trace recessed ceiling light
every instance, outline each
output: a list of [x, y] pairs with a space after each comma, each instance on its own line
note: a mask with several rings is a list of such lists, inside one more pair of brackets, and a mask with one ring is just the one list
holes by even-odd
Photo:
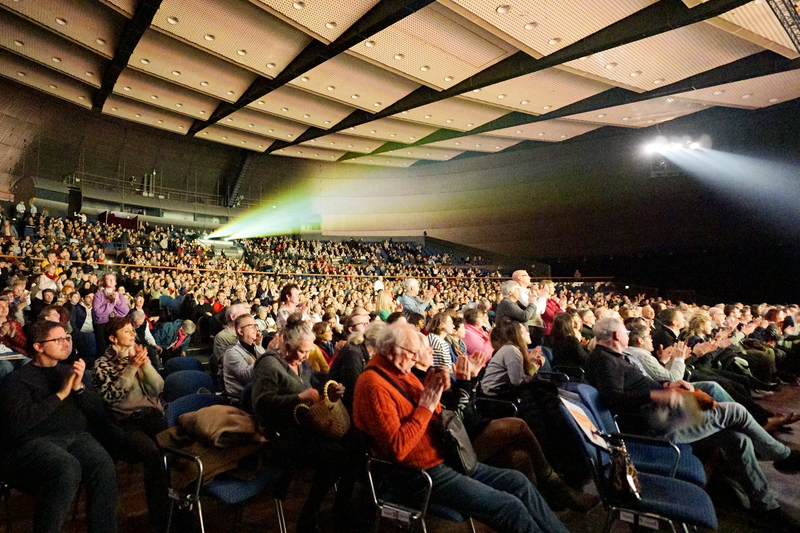
[[288, 139], [289, 138], [293, 137], [293, 134], [287, 134]]
[[472, 92], [474, 93], [477, 93], [481, 91], [481, 89], [479, 88], [475, 89], [474, 88]]
[[204, 87], [207, 87], [209, 84], [210, 83], [206, 81], [202, 81], [201, 83], [200, 81], [200, 85]]
[[632, 77], [636, 77], [642, 74], [642, 72], [637, 70], [630, 73], [631, 78]]
[[499, 146], [494, 146], [496, 147], [494, 148], [499, 150], [501, 147]]
[[52, 89], [57, 89], [57, 86], [53, 84], [51, 84], [48, 86]]
[[306, 118], [310, 118], [310, 114], [304, 114], [303, 117]]
[[178, 126], [178, 129], [182, 129], [180, 130], [184, 129], [184, 126]]
[[516, 134], [520, 134], [523, 133], [523, 130], [516, 130], [515, 132]]
[[247, 127], [253, 128], [254, 126], [255, 125], [251, 123], [247, 125], [249, 126]]
[[468, 127], [472, 127], [475, 125], [472, 123], [467, 123], [466, 127], [467, 126]]
[[327, 87], [328, 92], [329, 91], [333, 91], [335, 90], [335, 86], [331, 86], [333, 85]]
[[158, 122], [156, 123], [162, 124], [163, 122], [164, 121], [160, 119], [156, 121]]
[[523, 100], [519, 103], [522, 105], [526, 105], [530, 103], [530, 101], [528, 100]]
[[354, 131], [355, 129], [355, 127], [349, 127], [350, 132], [351, 131]]
[[404, 54], [401, 54], [399, 53], [394, 55], [394, 59], [399, 60], [401, 60], [405, 58]]
[[266, 63], [266, 67], [270, 69], [275, 68], [276, 64], [271, 62], [267, 64]]
[[112, 107], [111, 109], [112, 111], [116, 111], [119, 109], [116, 107]]
[[454, 142], [454, 145], [459, 146], [461, 143], [458, 141]]
[[365, 46], [370, 48], [375, 46], [376, 44], [377, 43], [373, 40], [369, 40], [365, 42]]
[[124, 85], [123, 90], [128, 91], [132, 90], [130, 86], [125, 86]]
[[407, 154], [412, 154], [412, 152], [411, 151], [407, 151]]
[[263, 105], [266, 103], [262, 100], [260, 101], [258, 101], [258, 105]]
[[446, 121], [444, 122], [448, 123], [452, 123], [453, 121], [453, 119], [446, 119]]
[[156, 95], [151, 95], [151, 97], [150, 98], [154, 100], [157, 100], [158, 98], [158, 96]]
[[425, 114], [427, 115], [424, 115], [425, 120], [426, 119], [429, 119], [433, 116], [429, 114]]
[[227, 122], [231, 122], [234, 120], [231, 118], [227, 118], [226, 120]]
[[567, 137], [567, 135], [562, 135], [559, 137], [563, 139]]
[[626, 117], [628, 116], [624, 117], [620, 120], [625, 121], [631, 120], [630, 119], [630, 117]]
[[524, 29], [528, 30], [532, 30], [538, 27], [538, 23], [536, 22], [530, 22], [526, 24], [525, 23]]
[[206, 34], [205, 36], [204, 34], [204, 39], [210, 42], [215, 40], [215, 35], [211, 34]]
[[178, 24], [179, 20], [175, 17], [168, 17], [167, 20], [168, 23], [172, 25]]
[[[279, 149], [278, 152], [283, 152], [286, 150], [282, 149]], [[273, 208], [275, 208], [274, 205]]]
[[229, 91], [226, 92], [227, 95], [231, 96], [235, 93], [234, 92], [229, 90]]
[[199, 110], [198, 113], [202, 115], [205, 115], [206, 113], [206, 111], [204, 110]]
[[257, 145], [260, 147], [258, 148], [264, 148], [264, 145], [262, 144]]
[[414, 140], [417, 138], [414, 136], [410, 136], [409, 138], [410, 140]]
[[326, 28], [330, 29], [334, 29], [337, 27], [337, 23], [335, 21], [331, 21], [326, 23]]
[[352, 144], [348, 144], [348, 147], [351, 148], [354, 146]]
[[396, 133], [392, 133], [391, 135], [390, 133], [390, 137], [396, 137], [397, 134]]
[[83, 96], [78, 96], [78, 99], [81, 100], [85, 100], [85, 97]]
[[428, 65], [424, 65], [420, 67], [420, 69], [421, 71], [426, 72], [430, 70], [430, 67]]
[[596, 116], [599, 118], [603, 118], [607, 115], [605, 114], [601, 114], [603, 113], [599, 114]]
[[244, 49], [240, 49], [236, 51], [239, 56], [245, 56], [247, 53], [248, 52]]
[[424, 154], [427, 156], [428, 156], [432, 155], [429, 153]]
[[85, 74], [88, 77], [93, 77], [94, 73], [90, 71], [86, 71]]
[[741, 96], [741, 99], [747, 99], [754, 95], [752, 94], [745, 94]]
[[229, 138], [226, 136], [222, 136], [223, 141], [224, 140], [226, 140]]
[[330, 124], [331, 122], [330, 120], [326, 120], [325, 122], [324, 120], [324, 124]]
[[296, 1], [292, 4], [295, 9], [300, 10], [304, 8], [305, 7], [305, 3], [302, 1]]
[[504, 99], [508, 96], [505, 94], [500, 94], [496, 97], [499, 99]]
[[330, 140], [329, 145], [335, 145], [335, 142], [331, 141]]
[[453, 76], [446, 76], [444, 79], [444, 81], [449, 82], [453, 80], [454, 79]]
[[508, 13], [511, 9], [511, 5], [501, 5], [496, 8], [496, 12], [500, 14], [504, 14]]
[[716, 90], [718, 91], [714, 91], [712, 94], [716, 96], [723, 94], [726, 91], [722, 90]]
[[24, 44], [23, 42], [18, 40], [14, 40], [14, 45], [20, 47], [24, 46]]
[[373, 134], [377, 133], [377, 130], [373, 129], [369, 131], [371, 132], [369, 133]]
[[288, 112], [289, 110], [288, 108], [284, 107], [280, 109], [282, 110], [280, 111], [284, 112]]
[[406, 111], [402, 111], [401, 114], [408, 114], [408, 113], [407, 109]]
[[647, 120], [647, 123], [654, 123], [655, 121], [651, 119]]
[[536, 135], [540, 136], [544, 136], [545, 134], [544, 132], [540, 132]]
[[272, 133], [273, 131], [274, 133], [274, 129], [270, 128], [269, 130], [268, 128], [268, 132]]
[[141, 118], [141, 114], [137, 113], [136, 112], [135, 117], [139, 118], [140, 116]]
[[357, 94], [352, 94], [351, 97], [353, 99], [358, 99], [360, 96]]
[[106, 43], [106, 41], [105, 40], [101, 38], [97, 38], [95, 42], [99, 45], [105, 45]]
[[771, 104], [772, 103], [776, 102], [780, 99], [776, 98], [772, 98], [768, 100]]
[[481, 147], [481, 144], [475, 144], [475, 147]]
[[143, 58], [139, 60], [142, 64], [147, 65], [150, 63], [149, 59]]
[[665, 79], [662, 79], [661, 78], [653, 80], [653, 84], [661, 84], [665, 82]]
[[55, 22], [60, 25], [66, 25], [67, 23], [67, 22], [64, 18], [60, 18], [60, 17], [55, 19]]
[[309, 77], [305, 76], [304, 76], [299, 79], [303, 82], [307, 82], [309, 81]]
[[547, 42], [551, 45], [556, 45], [560, 43], [561, 42], [561, 38], [556, 37], [551, 39]]
[[613, 62], [606, 64], [605, 67], [607, 70], [611, 70], [617, 67], [618, 65], [617, 63]]

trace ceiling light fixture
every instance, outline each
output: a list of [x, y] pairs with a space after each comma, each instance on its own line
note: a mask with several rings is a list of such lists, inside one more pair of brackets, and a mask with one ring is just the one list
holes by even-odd
[[501, 5], [496, 8], [496, 12], [500, 14], [504, 14], [508, 13], [511, 9], [511, 5]]
[[263, 105], [266, 103], [262, 100], [260, 101], [258, 101], [258, 105]]
[[87, 71], [86, 70], [85, 75], [88, 77], [93, 77], [93, 72]]
[[378, 107], [382, 106], [382, 103], [380, 102], [375, 102], [374, 101], [373, 106]]
[[662, 79], [661, 78], [653, 80], [653, 84], [661, 84], [665, 82], [665, 79]]
[[309, 77], [305, 76], [304, 76], [299, 79], [303, 82], [307, 82], [309, 81]]
[[778, 101], [780, 99], [776, 98], [771, 98], [767, 101], [770, 103], [774, 103]]
[[253, 128], [254, 126], [255, 125], [251, 123], [247, 125], [249, 126], [247, 127]]
[[325, 122], [324, 120], [324, 124], [330, 124], [331, 122], [330, 120], [326, 120]]
[[227, 95], [231, 96], [235, 93], [234, 92], [229, 90], [229, 91], [226, 92]]
[[546, 105], [541, 109], [546, 110], [548, 110], [552, 108], [552, 106], [550, 105]]
[[741, 96], [741, 99], [747, 99], [753, 96], [753, 94], [749, 93]]
[[135, 117], [140, 118], [141, 116], [141, 114], [137, 113], [136, 112]]
[[271, 69], [275, 68], [276, 64], [271, 62], [267, 64], [266, 63], [266, 67], [270, 69]]
[[288, 112], [289, 110], [288, 108], [284, 107], [280, 109], [282, 110], [280, 111], [284, 112]]
[[240, 49], [236, 51], [239, 56], [245, 56], [247, 53], [248, 52], [244, 49]]
[[522, 105], [526, 105], [530, 103], [530, 101], [528, 100], [524, 100], [520, 101], [521, 106]]
[[83, 96], [78, 96], [78, 99], [81, 100], [85, 100], [85, 97]]
[[156, 121], [158, 122], [156, 123], [163, 124], [163, 120], [160, 119]]
[[175, 103], [176, 107], [180, 108], [184, 106], [183, 105], [182, 103], [176, 103], [176, 105]]
[[305, 7], [305, 3], [302, 1], [296, 1], [292, 4], [294, 8], [294, 9], [301, 10]]
[[561, 38], [556, 37], [551, 39], [547, 42], [551, 45], [556, 45], [560, 43], [561, 42]]
[[612, 70], [618, 66], [618, 64], [614, 62], [613, 62], [606, 64], [605, 67], [608, 70]]
[[23, 42], [18, 40], [14, 40], [14, 45], [20, 47], [24, 46], [24, 44]]
[[567, 135], [562, 135], [559, 137], [563, 139], [567, 137]]
[[420, 69], [421, 71], [426, 72], [430, 70], [430, 66], [426, 65], [424, 65], [420, 67]]
[[128, 91], [132, 90], [130, 86], [125, 86], [124, 85], [123, 90]]
[[524, 29], [527, 30], [532, 30], [538, 27], [538, 23], [536, 22], [530, 22], [526, 24], [525, 23]]
[[372, 40], [369, 40], [365, 42], [365, 46], [370, 48], [375, 46], [376, 44], [376, 42]]
[[453, 76], [446, 76], [444, 79], [444, 81], [449, 82], [454, 80]]
[[326, 28], [330, 29], [334, 29], [337, 27], [337, 23], [333, 21], [331, 21], [326, 23]]
[[405, 58], [405, 55], [403, 54], [397, 53], [399, 54], [395, 54], [394, 57], [395, 60], [401, 60]]
[[468, 127], [472, 127], [475, 125], [472, 123], [467, 123], [466, 127], [467, 126]]
[[111, 109], [112, 111], [116, 111], [119, 109], [116, 107], [112, 107]]
[[139, 60], [142, 64], [147, 65], [150, 63], [149, 59], [143, 58]]
[[209, 84], [209, 82], [207, 81], [201, 81], [200, 84], [202, 87], [207, 87]]
[[175, 17], [168, 17], [167, 20], [168, 23], [172, 25], [174, 25], [178, 24], [179, 20]]
[[306, 118], [310, 118], [310, 114], [304, 114], [303, 117]]
[[598, 114], [597, 117], [599, 118], [603, 118], [607, 115], [600, 113], [602, 114]]
[[631, 78], [632, 77], [636, 77], [642, 74], [642, 72], [637, 70], [630, 73]]
[[725, 91], [723, 90], [716, 90], [718, 91], [714, 91], [712, 94], [716, 96], [722, 95]]
[[57, 89], [57, 86], [53, 84], [51, 84], [48, 86], [52, 89]]
[[62, 61], [61, 58], [57, 57], [51, 57], [52, 61], [56, 63], [60, 63]]
[[333, 85], [327, 87], [328, 92], [329, 91], [333, 91], [335, 90], [335, 86], [331, 86]]
[[357, 94], [352, 94], [351, 97], [353, 99], [357, 99], [361, 96]]
[[227, 118], [226, 121], [230, 123], [231, 122], [234, 120], [231, 118]]
[[60, 18], [60, 17], [55, 19], [55, 22], [60, 25], [66, 25], [67, 23], [67, 22], [64, 18]]
[[452, 123], [453, 121], [453, 119], [446, 119], [446, 121], [444, 122], [448, 123]]
[[206, 113], [206, 111], [204, 110], [200, 110], [197, 112], [201, 115], [205, 115]]
[[95, 41], [98, 45], [102, 45], [101, 46], [106, 44], [106, 42], [105, 40], [101, 38], [97, 38]]
[[226, 136], [222, 136], [223, 141], [224, 140], [226, 140], [229, 138]]
[[157, 100], [158, 98], [158, 96], [156, 95], [151, 95], [150, 98], [154, 100]]
[[206, 34], [205, 36], [204, 34], [204, 39], [210, 42], [215, 40], [215, 35], [211, 34]]
[[516, 130], [515, 132], [516, 134], [520, 134], [523, 133], [523, 130]]
[[496, 97], [499, 99], [504, 99], [508, 96], [505, 94], [500, 94]]

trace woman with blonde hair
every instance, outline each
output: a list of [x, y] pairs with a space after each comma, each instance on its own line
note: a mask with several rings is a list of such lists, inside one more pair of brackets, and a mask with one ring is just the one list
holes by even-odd
[[378, 292], [376, 299], [375, 309], [378, 315], [383, 322], [387, 321], [388, 317], [394, 310], [395, 306], [392, 294], [389, 290], [384, 289]]

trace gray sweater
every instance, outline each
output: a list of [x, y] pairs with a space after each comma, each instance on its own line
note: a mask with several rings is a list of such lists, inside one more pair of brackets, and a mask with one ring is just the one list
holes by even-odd
[[519, 349], [512, 345], [505, 345], [495, 352], [488, 364], [481, 384], [482, 391], [489, 396], [496, 396], [511, 392], [521, 385], [525, 384], [533, 380], [535, 376], [529, 376], [525, 372]]

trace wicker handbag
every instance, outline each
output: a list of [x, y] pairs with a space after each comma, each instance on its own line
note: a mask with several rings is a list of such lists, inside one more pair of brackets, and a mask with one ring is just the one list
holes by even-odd
[[294, 410], [294, 417], [297, 423], [314, 431], [334, 440], [340, 440], [349, 430], [351, 423], [349, 414], [341, 401], [332, 402], [329, 397], [328, 390], [331, 385], [338, 385], [336, 381], [330, 380], [324, 384], [322, 398], [317, 402], [310, 405], [303, 403], [298, 404]]

